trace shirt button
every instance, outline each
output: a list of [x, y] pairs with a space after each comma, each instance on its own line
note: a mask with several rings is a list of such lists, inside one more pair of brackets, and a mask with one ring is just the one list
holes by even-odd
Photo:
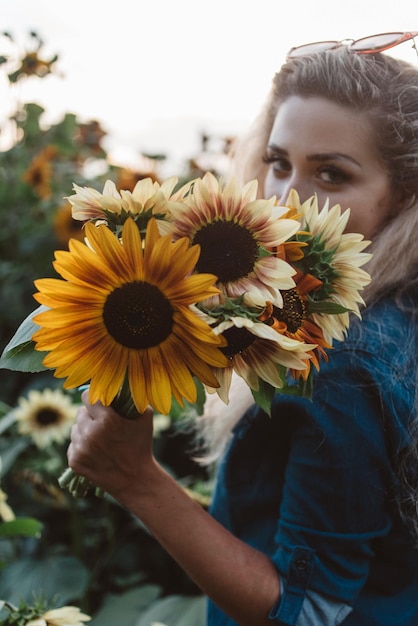
[[295, 565], [298, 571], [303, 572], [307, 571], [308, 567], [308, 564], [306, 560], [304, 559], [299, 559], [295, 561]]

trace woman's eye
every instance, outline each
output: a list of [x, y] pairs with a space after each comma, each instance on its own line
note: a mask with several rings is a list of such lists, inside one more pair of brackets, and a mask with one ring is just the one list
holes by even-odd
[[342, 184], [350, 180], [350, 176], [345, 172], [339, 168], [332, 166], [321, 167], [318, 172], [318, 175], [321, 180], [326, 183], [335, 185]]
[[287, 173], [291, 171], [291, 166], [288, 160], [282, 156], [276, 155], [267, 155], [263, 157], [263, 162], [267, 164], [272, 166], [273, 172], [277, 174], [283, 173]]

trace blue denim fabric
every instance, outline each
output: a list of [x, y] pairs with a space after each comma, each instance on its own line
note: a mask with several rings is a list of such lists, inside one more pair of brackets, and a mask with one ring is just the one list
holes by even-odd
[[[364, 311], [362, 323], [355, 321], [345, 342], [336, 344], [316, 376], [312, 400], [277, 394], [273, 402], [271, 418], [256, 407], [250, 409], [235, 428], [232, 439], [218, 468], [216, 488], [211, 513], [237, 537], [270, 556], [284, 582], [284, 594], [270, 614], [271, 623], [302, 626], [298, 618], [309, 591], [353, 609], [348, 616], [342, 611], [344, 626], [418, 626], [418, 551], [400, 516], [396, 499], [399, 483], [396, 472], [397, 456], [410, 442], [408, 432], [414, 405], [417, 338], [409, 318], [388, 299]], [[236, 624], [210, 602], [208, 612], [208, 626], [232, 626]], [[319, 621], [309, 621], [309, 626], [323, 623]]]

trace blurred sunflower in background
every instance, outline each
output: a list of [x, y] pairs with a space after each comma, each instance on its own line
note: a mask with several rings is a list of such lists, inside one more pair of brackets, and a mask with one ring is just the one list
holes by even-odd
[[67, 246], [70, 239], [74, 238], [80, 241], [84, 241], [84, 232], [82, 227], [83, 225], [72, 217], [72, 208], [70, 203], [66, 202], [56, 209], [57, 210], [54, 216], [53, 223], [54, 232], [57, 239], [63, 246]]
[[52, 161], [57, 154], [57, 150], [54, 146], [48, 145], [35, 155], [26, 171], [23, 173], [22, 180], [32, 188], [37, 196], [42, 199], [47, 199], [51, 197], [52, 193], [52, 189], [51, 185], [53, 169], [52, 168]]
[[64, 442], [68, 437], [77, 412], [77, 405], [73, 404], [72, 399], [60, 389], [45, 389], [41, 391], [35, 390], [29, 390], [27, 397], [20, 397], [14, 413], [19, 433], [23, 435], [29, 435], [38, 448], [44, 448], [55, 442], [60, 443]]

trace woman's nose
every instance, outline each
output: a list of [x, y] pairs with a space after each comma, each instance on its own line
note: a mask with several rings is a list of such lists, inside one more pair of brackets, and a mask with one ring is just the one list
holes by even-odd
[[279, 204], [285, 204], [292, 189], [296, 190], [302, 203], [309, 198], [314, 194], [314, 190], [308, 181], [295, 177], [290, 178], [284, 186], [280, 191], [280, 195]]

